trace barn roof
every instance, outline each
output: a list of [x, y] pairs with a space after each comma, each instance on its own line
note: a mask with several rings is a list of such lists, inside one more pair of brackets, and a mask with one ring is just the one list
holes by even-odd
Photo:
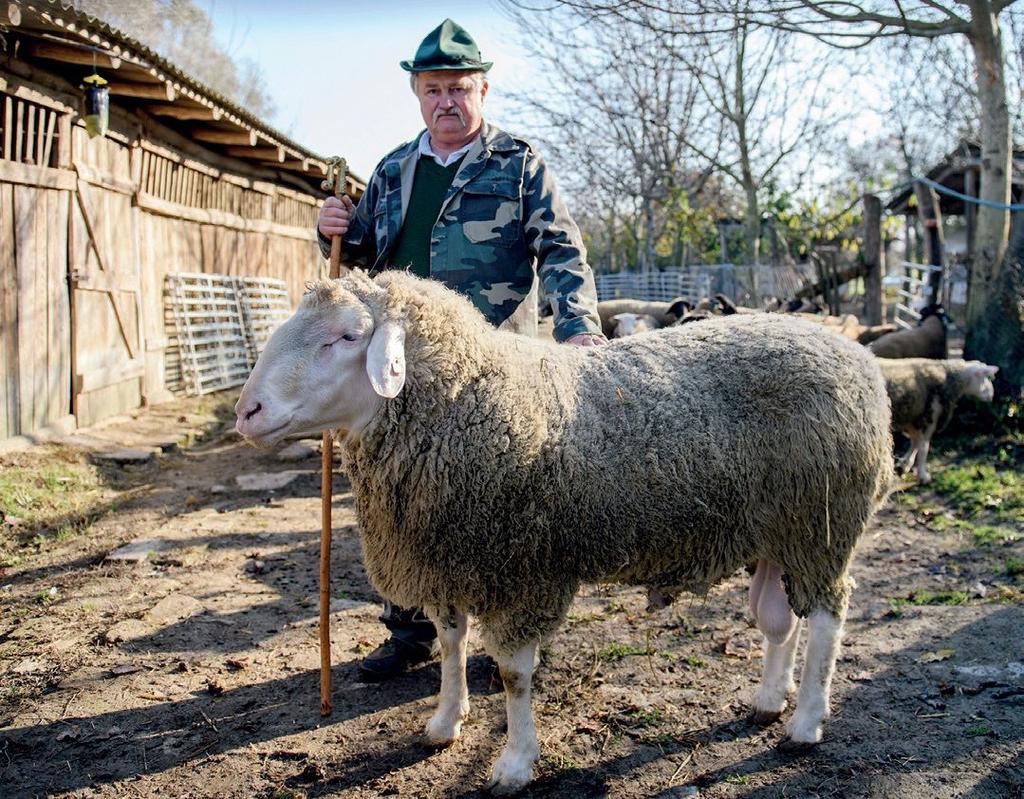
[[[271, 169], [309, 186], [312, 193], [323, 195], [320, 184], [326, 172], [326, 158], [309, 150], [188, 74], [138, 40], [60, 0], [11, 0], [7, 5], [6, 20], [0, 15], [0, 25], [7, 29], [4, 37], [9, 55], [16, 46], [16, 57], [43, 70], [60, 74], [77, 86], [81, 79], [92, 72], [93, 62], [110, 83], [111, 102], [146, 114], [211, 151], [263, 170]], [[362, 178], [349, 174], [348, 192], [358, 195], [366, 187]]]
[[[978, 143], [962, 140], [955, 149], [934, 165], [924, 175], [948, 188], [961, 193], [967, 193], [966, 173], [973, 170], [977, 174], [981, 166], [981, 149]], [[1012, 187], [1013, 201], [1017, 201], [1024, 193], [1024, 149], [1015, 147], [1012, 164]], [[903, 215], [916, 212], [909, 204], [910, 197], [913, 196], [913, 186], [909, 184], [900, 188], [886, 204], [886, 209], [893, 214]], [[941, 212], [945, 215], [959, 216], [964, 214], [964, 200], [939, 192]], [[977, 194], [978, 184], [976, 180], [973, 188]]]

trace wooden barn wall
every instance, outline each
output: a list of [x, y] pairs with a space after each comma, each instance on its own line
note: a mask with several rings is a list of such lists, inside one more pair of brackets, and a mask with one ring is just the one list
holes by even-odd
[[[0, 168], [0, 440], [58, 423], [85, 426], [149, 402], [170, 400], [167, 377], [172, 335], [165, 318], [164, 283], [168, 272], [195, 272], [276, 277], [287, 283], [293, 307], [307, 284], [327, 272], [312, 231], [318, 202], [306, 194], [207, 163], [192, 144], [170, 145], [175, 135], [120, 112], [112, 108], [109, 135], [90, 139], [75, 117], [74, 99], [0, 71], [0, 94], [5, 110]], [[33, 134], [19, 139], [10, 135], [33, 110]]]

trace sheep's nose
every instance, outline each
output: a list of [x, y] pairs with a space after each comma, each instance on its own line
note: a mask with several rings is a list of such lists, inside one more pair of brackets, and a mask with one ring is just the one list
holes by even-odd
[[237, 419], [237, 424], [240, 426], [245, 423], [251, 421], [264, 410], [261, 402], [253, 400], [244, 402], [240, 399], [235, 407], [235, 411]]

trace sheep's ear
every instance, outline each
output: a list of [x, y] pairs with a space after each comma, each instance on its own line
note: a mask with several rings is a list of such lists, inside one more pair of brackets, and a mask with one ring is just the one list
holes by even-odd
[[386, 321], [377, 326], [373, 333], [367, 350], [366, 363], [366, 370], [371, 383], [376, 393], [382, 397], [389, 399], [396, 397], [403, 388], [406, 375], [405, 346], [405, 329], [396, 321]]
[[995, 376], [999, 372], [999, 367], [994, 365], [982, 364], [982, 372], [985, 376], [990, 378]]
[[626, 315], [623, 313], [619, 313], [621, 314], [616, 314], [610, 317], [608, 321], [614, 324], [618, 324], [622, 319]]

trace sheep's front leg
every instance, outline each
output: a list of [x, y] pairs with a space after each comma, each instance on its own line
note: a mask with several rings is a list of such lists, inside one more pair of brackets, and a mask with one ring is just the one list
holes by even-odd
[[930, 445], [930, 431], [926, 431], [920, 438], [917, 453], [917, 459], [916, 463], [918, 479], [920, 483], [927, 484], [931, 482], [931, 478], [927, 468], [927, 461]]
[[451, 745], [459, 736], [463, 722], [470, 710], [466, 674], [468, 620], [466, 615], [453, 609], [442, 612], [429, 608], [425, 610], [437, 629], [441, 652], [441, 686], [437, 709], [426, 726], [426, 735], [431, 744], [439, 746]]
[[834, 667], [840, 644], [845, 614], [835, 615], [821, 608], [812, 612], [808, 620], [808, 638], [796, 709], [787, 726], [787, 732], [791, 741], [800, 744], [814, 744], [820, 742], [822, 735], [822, 722], [829, 717], [830, 690]]
[[511, 655], [499, 653], [495, 655], [505, 688], [507, 717], [507, 742], [493, 769], [488, 789], [497, 795], [510, 795], [520, 790], [532, 780], [533, 766], [539, 756], [539, 748], [531, 708], [531, 686], [539, 642], [534, 641], [514, 651]]
[[898, 464], [898, 471], [902, 474], [908, 472], [913, 465], [918, 452], [921, 440], [921, 435], [915, 430], [911, 431], [907, 431], [906, 434], [910, 442], [910, 446], [907, 452]]

